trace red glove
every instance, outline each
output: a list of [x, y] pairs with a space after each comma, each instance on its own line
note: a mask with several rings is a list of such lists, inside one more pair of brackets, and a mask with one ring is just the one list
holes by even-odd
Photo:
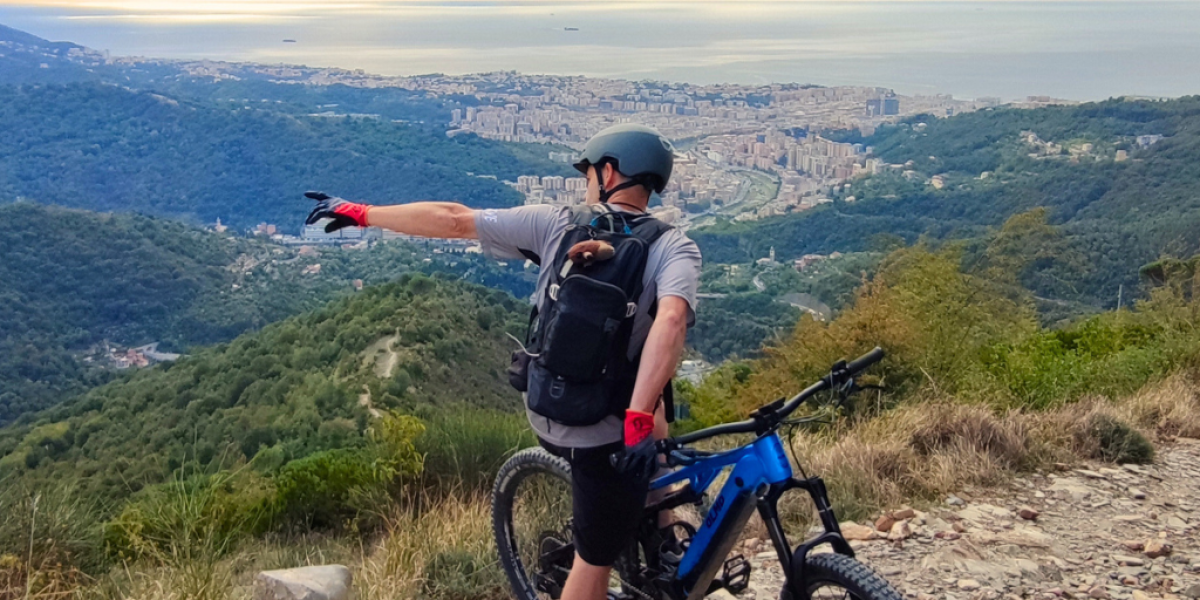
[[306, 192], [305, 197], [317, 201], [316, 206], [305, 221], [305, 225], [311, 225], [323, 219], [332, 219], [325, 227], [326, 234], [342, 228], [350, 226], [367, 227], [367, 214], [371, 206], [369, 205], [350, 202], [340, 198], [330, 196], [321, 192]]
[[612, 465], [620, 472], [635, 478], [648, 481], [658, 468], [658, 452], [656, 443], [652, 435], [654, 428], [654, 414], [627, 409], [624, 430], [625, 449], [611, 456]]
[[628, 409], [627, 408], [624, 426], [624, 440], [627, 448], [637, 445], [648, 437], [652, 435], [654, 428], [654, 414]]

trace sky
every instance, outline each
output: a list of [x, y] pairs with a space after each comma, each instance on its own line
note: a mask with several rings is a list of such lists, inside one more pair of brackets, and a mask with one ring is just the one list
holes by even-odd
[[951, 93], [958, 97], [998, 96], [1010, 100], [1038, 94], [1086, 101], [1117, 95], [1175, 96], [1200, 92], [1200, 2], [1175, 1], [869, 0], [708, 0], [584, 1], [378, 0], [211, 0], [206, 2], [138, 0], [0, 0], [0, 23], [55, 40], [71, 41], [116, 54], [171, 58], [233, 60], [350, 68], [388, 75], [455, 74], [500, 70], [713, 83], [760, 83], [783, 82], [892, 87], [901, 93]]

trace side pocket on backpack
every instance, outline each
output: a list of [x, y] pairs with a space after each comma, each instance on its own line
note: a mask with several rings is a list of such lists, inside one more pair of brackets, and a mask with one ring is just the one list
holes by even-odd
[[510, 364], [507, 370], [508, 380], [511, 386], [519, 392], [526, 392], [528, 389], [529, 367], [532, 357], [527, 353], [525, 349], [522, 348], [512, 351]]
[[583, 383], [571, 382], [540, 366], [536, 360], [529, 363], [528, 391], [526, 397], [527, 407], [535, 413], [567, 426], [585, 426], [597, 424], [613, 412], [609, 395], [603, 383]]

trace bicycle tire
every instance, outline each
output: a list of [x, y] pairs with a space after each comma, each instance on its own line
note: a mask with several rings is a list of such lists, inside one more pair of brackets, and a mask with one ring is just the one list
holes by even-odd
[[519, 544], [523, 541], [518, 539], [513, 517], [513, 509], [519, 485], [531, 475], [542, 473], [562, 479], [569, 489], [571, 473], [569, 464], [563, 459], [553, 455], [538, 446], [517, 452], [498, 471], [493, 489], [492, 500], [492, 510], [493, 530], [501, 565], [510, 583], [516, 600], [541, 600], [520, 553]]
[[[809, 555], [806, 562], [807, 597], [803, 600], [820, 599], [820, 590], [827, 585], [837, 586], [848, 592], [850, 598], [857, 600], [904, 600], [900, 593], [889, 583], [866, 565], [848, 556], [832, 553]], [[781, 600], [791, 600], [792, 595], [786, 585], [780, 593]]]

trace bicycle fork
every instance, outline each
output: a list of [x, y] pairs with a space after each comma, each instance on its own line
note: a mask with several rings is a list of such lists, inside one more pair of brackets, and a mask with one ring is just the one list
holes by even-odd
[[[814, 548], [828, 543], [836, 552], [853, 558], [855, 554], [852, 548], [842, 535], [837, 519], [829, 503], [827, 489], [823, 480], [817, 476], [802, 480], [792, 478], [782, 483], [771, 485], [769, 490], [758, 499], [758, 511], [765, 524], [777, 552], [777, 556], [785, 575], [785, 584], [791, 589], [791, 598], [803, 600], [807, 598], [807, 578], [806, 567], [807, 557]], [[824, 532], [806, 541], [793, 551], [788, 540], [778, 513], [777, 503], [784, 493], [794, 488], [801, 488], [808, 492], [817, 510]]]

